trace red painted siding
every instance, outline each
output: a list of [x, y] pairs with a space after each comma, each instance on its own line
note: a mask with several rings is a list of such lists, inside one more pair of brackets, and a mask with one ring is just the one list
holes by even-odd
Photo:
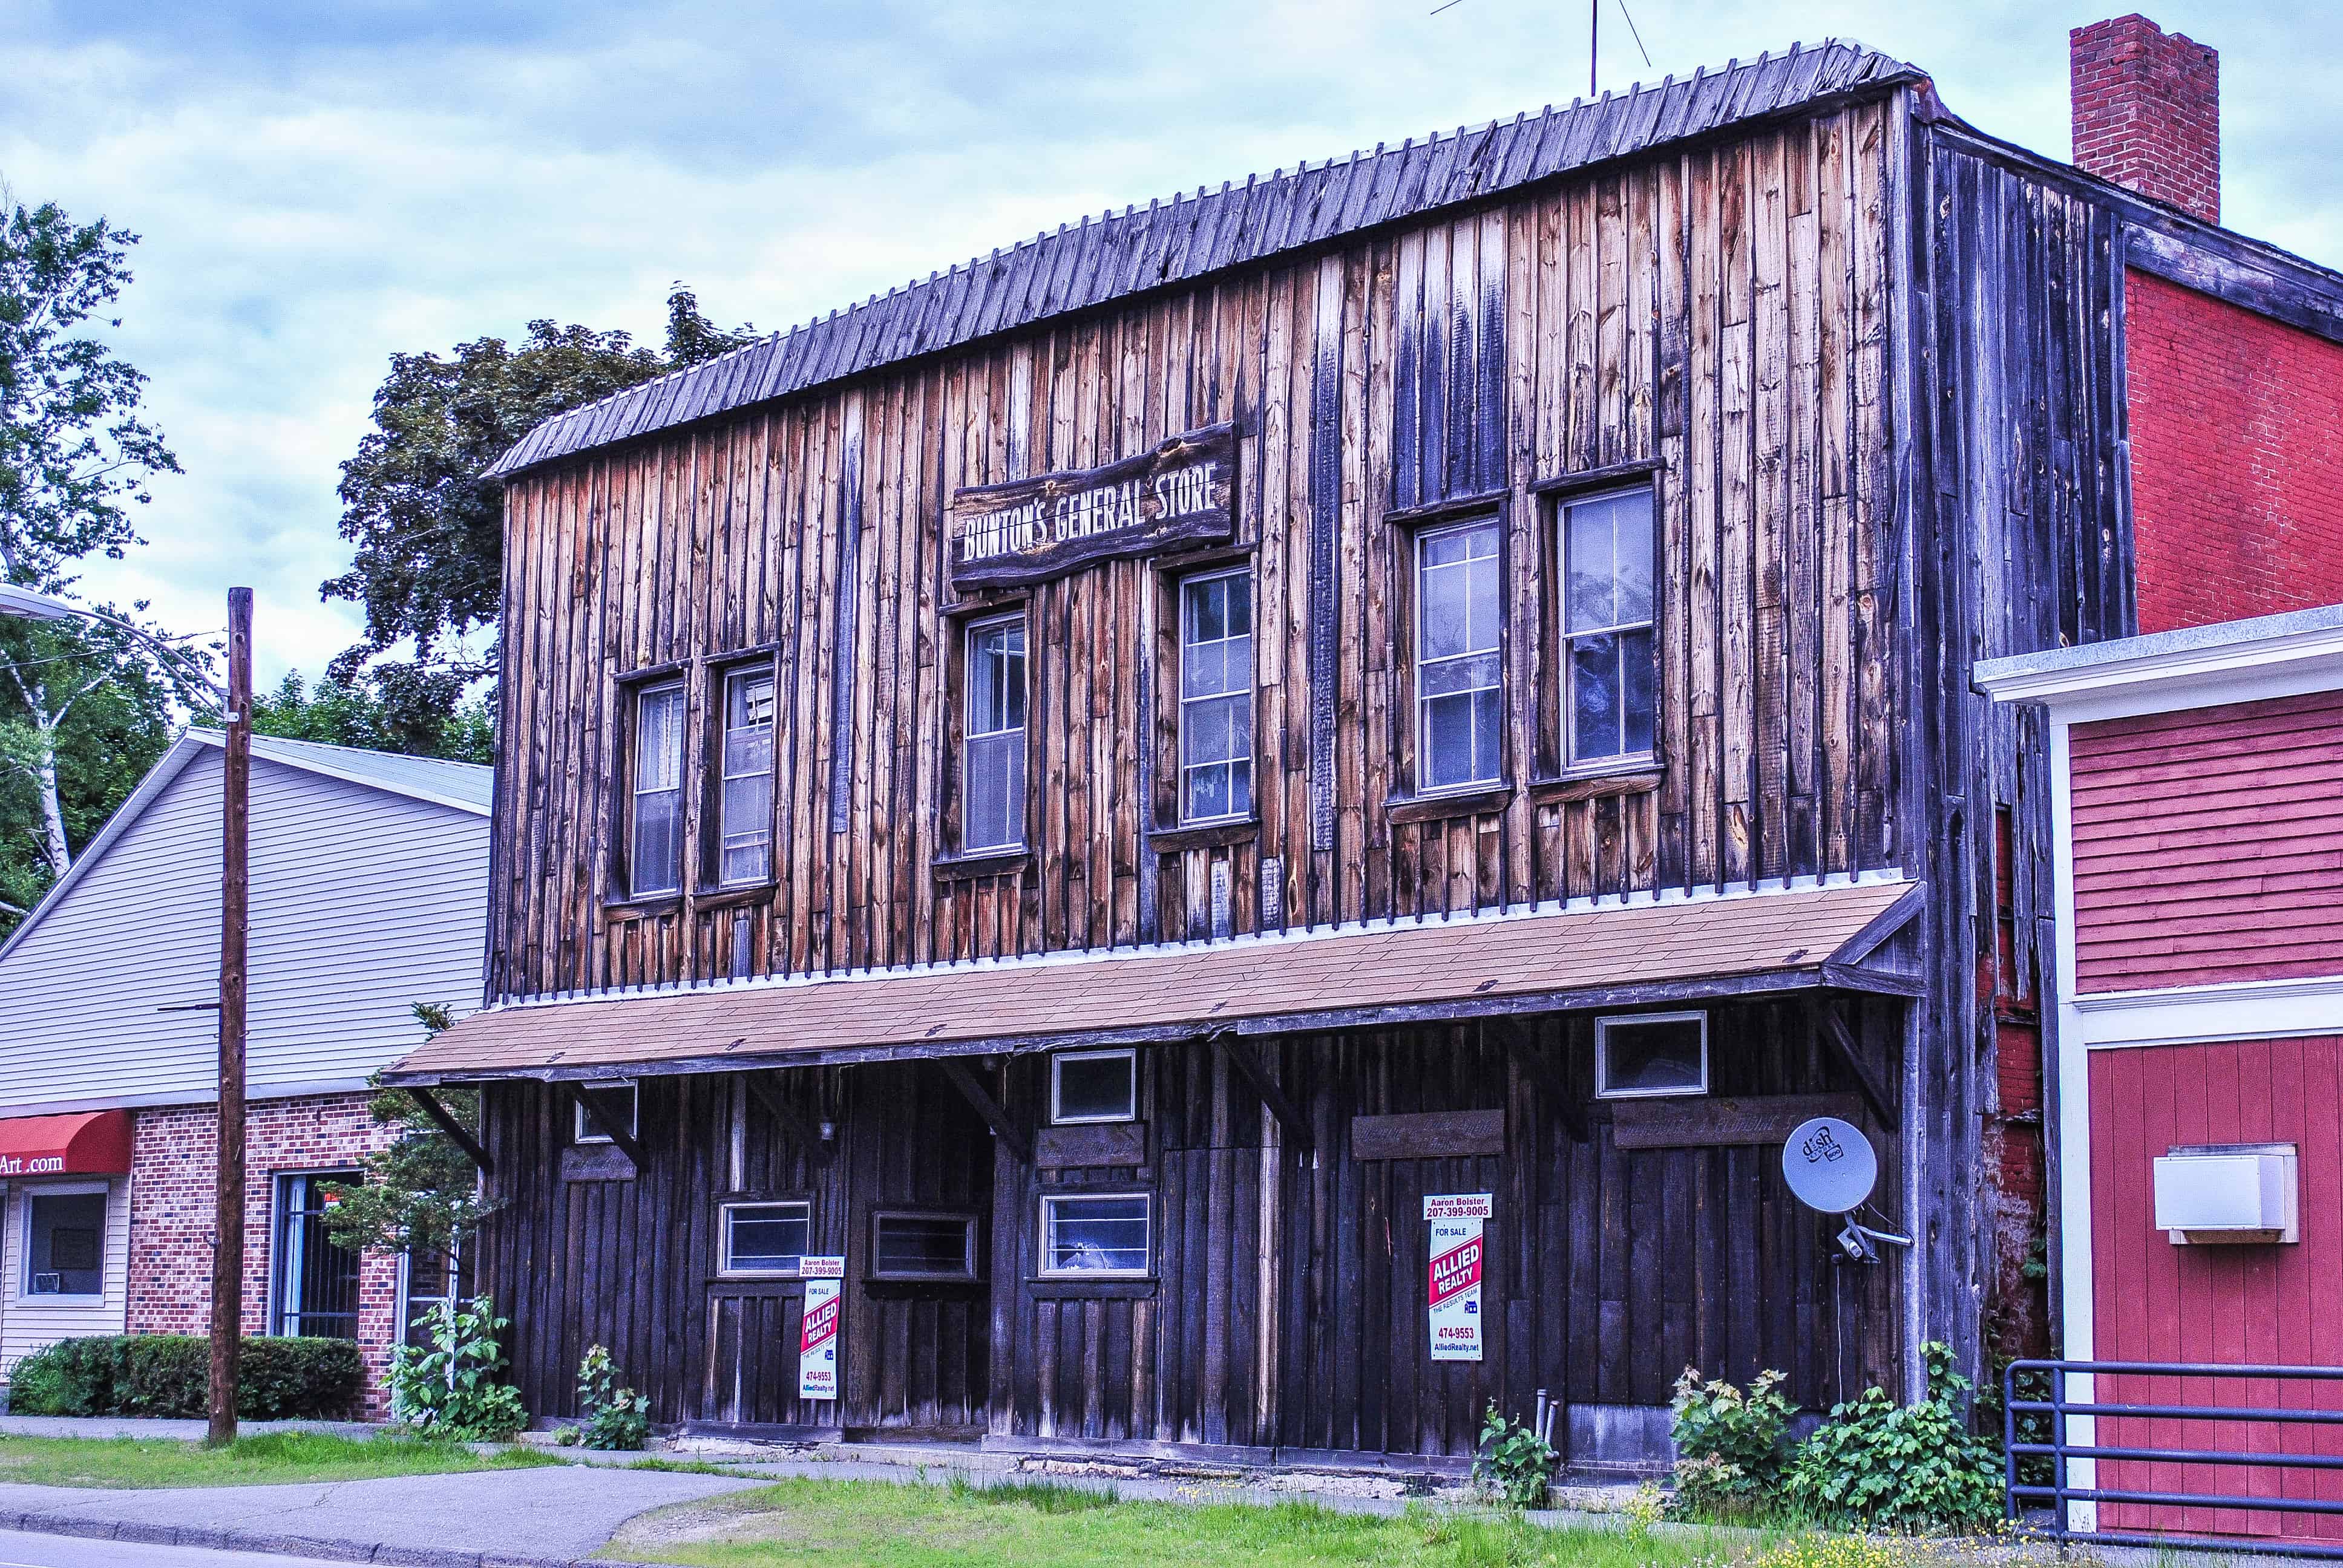
[[[2093, 1300], [2099, 1359], [2343, 1365], [2343, 1037], [2100, 1050], [2090, 1056]], [[2175, 1246], [2153, 1223], [2152, 1161], [2177, 1144], [2268, 1141], [2298, 1145], [2301, 1241], [2296, 1244]], [[2226, 1422], [2107, 1422], [2100, 1436], [2108, 1445], [2250, 1447], [2261, 1451], [2343, 1455], [2343, 1430]], [[2343, 1500], [2343, 1473], [2238, 1470], [2209, 1474], [2212, 1467], [2135, 1463], [2108, 1466], [2110, 1484], [2129, 1488]], [[2102, 1392], [2119, 1399], [2343, 1409], [2343, 1387], [2191, 1382], [2186, 1390], [2164, 1386], [2181, 1380], [2107, 1379]], [[2324, 1536], [2343, 1534], [2343, 1521], [2231, 1510], [2133, 1510], [2109, 1525]]]
[[2323, 693], [2077, 726], [2071, 733], [2077, 983], [2087, 992], [2343, 973], [2343, 691]]
[[2343, 602], [2343, 347], [2136, 270], [2126, 279], [2126, 332], [2139, 630], [2148, 632]]

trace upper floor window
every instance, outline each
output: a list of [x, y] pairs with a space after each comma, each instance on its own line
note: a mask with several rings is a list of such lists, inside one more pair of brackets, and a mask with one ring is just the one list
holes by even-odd
[[1587, 764], [1647, 756], [1652, 752], [1656, 703], [1653, 628], [1654, 522], [1651, 490], [1644, 488], [1570, 501], [1561, 508], [1560, 529], [1566, 589], [1564, 598], [1564, 733], [1568, 763]]
[[967, 699], [963, 774], [965, 780], [962, 849], [972, 850], [1015, 848], [1023, 844], [1026, 783], [1026, 628], [1022, 613], [972, 622], [967, 629], [966, 672]]
[[682, 784], [685, 693], [680, 681], [645, 688], [636, 694], [628, 868], [629, 894], [639, 897], [673, 893], [680, 889], [682, 834]]
[[1252, 765], [1253, 716], [1252, 576], [1247, 568], [1189, 577], [1180, 588], [1181, 652], [1179, 723], [1181, 819], [1194, 823], [1250, 816], [1253, 808]]
[[1417, 789], [1430, 791], [1497, 782], [1501, 779], [1503, 707], [1501, 643], [1501, 525], [1494, 517], [1426, 531], [1416, 536], [1416, 617]]
[[728, 886], [763, 881], [772, 874], [775, 690], [773, 671], [768, 667], [733, 671], [725, 678], [719, 811], [719, 881]]

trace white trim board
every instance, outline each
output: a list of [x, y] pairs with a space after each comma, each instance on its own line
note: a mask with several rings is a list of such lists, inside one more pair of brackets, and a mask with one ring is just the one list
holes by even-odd
[[2090, 1050], [2343, 1034], [2343, 975], [2228, 983], [2072, 996], [2062, 1009], [2062, 1042]]

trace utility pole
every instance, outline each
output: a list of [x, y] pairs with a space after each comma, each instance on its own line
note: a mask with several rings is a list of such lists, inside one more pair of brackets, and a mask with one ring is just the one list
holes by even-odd
[[227, 643], [227, 711], [225, 716], [223, 849], [215, 1242], [213, 1265], [207, 1444], [219, 1447], [236, 1441], [245, 1251], [246, 1049], [249, 905], [249, 799], [252, 702], [252, 590], [238, 587], [229, 590]]

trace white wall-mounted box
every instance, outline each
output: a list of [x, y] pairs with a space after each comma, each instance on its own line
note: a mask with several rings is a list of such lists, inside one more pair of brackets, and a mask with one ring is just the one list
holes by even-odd
[[2182, 1146], [2154, 1161], [2155, 1223], [2177, 1244], [2292, 1242], [2298, 1241], [2297, 1151], [2292, 1144]]

